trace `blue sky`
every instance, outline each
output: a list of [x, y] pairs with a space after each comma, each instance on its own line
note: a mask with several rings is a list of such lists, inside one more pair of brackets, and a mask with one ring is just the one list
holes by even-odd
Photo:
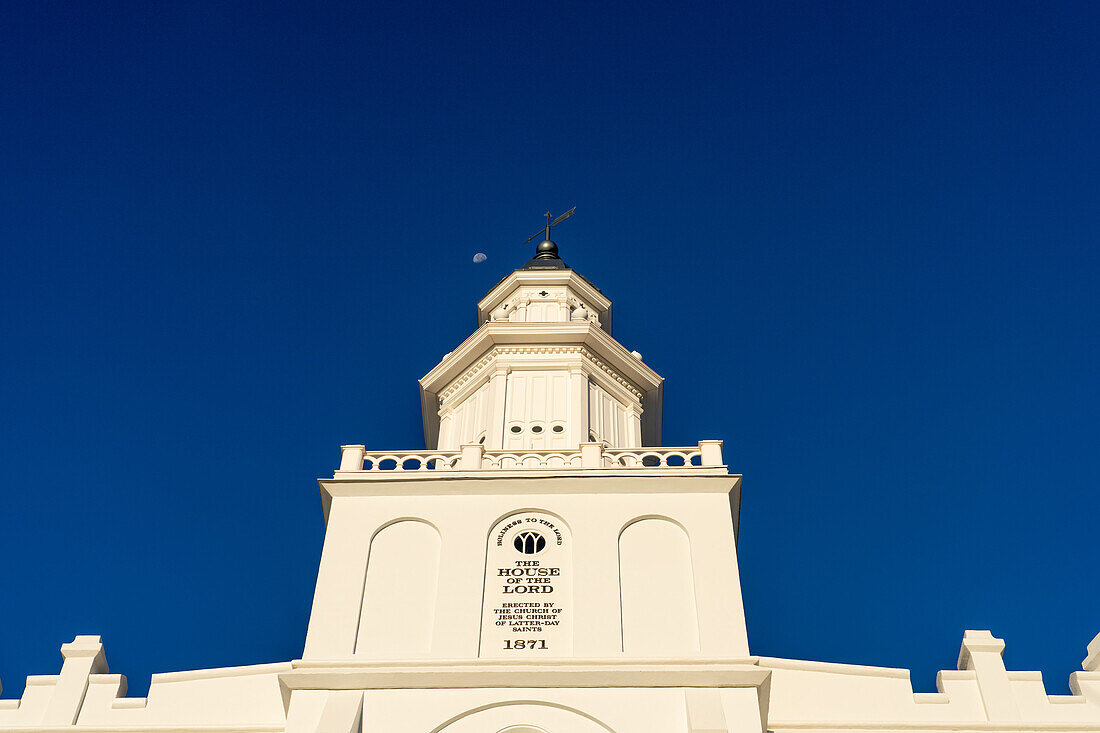
[[739, 555], [753, 653], [911, 668], [917, 690], [932, 690], [936, 669], [954, 667], [963, 628], [988, 628], [1006, 639], [1009, 669], [1043, 669], [1049, 691], [1061, 693], [1100, 625], [1097, 535], [1100, 426], [1100, 257], [1096, 232], [1100, 207], [1100, 11], [1095, 3], [389, 3], [66, 3], [49, 0], [10, 4], [0, 31], [0, 434], [0, 675], [8, 698], [21, 692], [26, 675], [57, 671], [60, 645], [78, 634], [103, 634], [110, 664], [142, 695], [151, 672], [285, 660], [300, 656], [323, 533], [316, 478], [335, 469], [341, 442], [382, 449], [422, 447], [416, 380], [475, 327], [474, 302], [531, 252], [518, 244], [537, 228], [544, 210], [579, 206], [557, 236], [564, 258], [615, 300], [615, 336], [665, 377], [665, 444], [724, 438], [730, 467], [745, 476]]

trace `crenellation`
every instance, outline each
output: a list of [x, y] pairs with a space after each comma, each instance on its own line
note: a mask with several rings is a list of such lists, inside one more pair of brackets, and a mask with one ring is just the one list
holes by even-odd
[[128, 707], [144, 708], [148, 698], [126, 698], [127, 686], [126, 676], [119, 674], [98, 674], [89, 676], [89, 685], [77, 719], [78, 725], [102, 725], [116, 722], [110, 713], [120, 703], [129, 703]]
[[[819, 722], [825, 727], [861, 721], [912, 725], [923, 721], [953, 724], [965, 730], [967, 722], [976, 726], [998, 723], [1013, 726], [1092, 724], [1100, 726], [1100, 675], [1080, 671], [1070, 676], [1071, 695], [1047, 695], [1040, 671], [1003, 671], [975, 655], [991, 654], [1000, 659], [1005, 643], [987, 631], [968, 631], [964, 637], [964, 653], [959, 656], [963, 670], [942, 670], [937, 676], [937, 693], [913, 693], [905, 670], [759, 658], [759, 664], [773, 668], [770, 726], [780, 730], [788, 724], [804, 727], [808, 722]], [[1007, 699], [989, 703], [990, 678], [1007, 686]], [[1015, 721], [1004, 721], [1005, 708], [1016, 713]]]
[[60, 679], [60, 675], [31, 675], [26, 678], [26, 683], [22, 696], [18, 699], [0, 701], [0, 726], [30, 725], [41, 722], [54, 691]]

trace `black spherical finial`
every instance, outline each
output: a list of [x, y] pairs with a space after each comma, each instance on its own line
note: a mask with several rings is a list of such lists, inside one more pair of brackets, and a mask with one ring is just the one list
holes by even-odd
[[538, 244], [536, 248], [536, 254], [535, 259], [559, 259], [558, 248], [556, 244], [551, 240], [547, 239]]
[[567, 265], [562, 261], [558, 253], [558, 247], [550, 238], [552, 228], [573, 215], [576, 206], [552, 220], [550, 211], [545, 212], [546, 223], [542, 231], [535, 234], [524, 241], [524, 245], [542, 235], [543, 239], [536, 247], [536, 255], [524, 265], [524, 270], [549, 269], [568, 269]]

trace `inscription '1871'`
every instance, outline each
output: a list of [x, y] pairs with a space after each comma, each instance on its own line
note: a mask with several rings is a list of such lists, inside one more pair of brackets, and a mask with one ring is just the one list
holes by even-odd
[[491, 532], [487, 557], [480, 657], [509, 657], [521, 652], [548, 655], [566, 655], [572, 652], [571, 603], [572, 599], [571, 556], [567, 532], [558, 518], [536, 512], [524, 512], [501, 521]]

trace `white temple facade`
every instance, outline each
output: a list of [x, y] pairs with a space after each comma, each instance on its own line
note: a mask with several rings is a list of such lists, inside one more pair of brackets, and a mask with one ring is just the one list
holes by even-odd
[[326, 533], [302, 658], [282, 663], [156, 674], [145, 698], [126, 698], [126, 677], [109, 672], [101, 638], [81, 635], [61, 647], [61, 673], [30, 676], [21, 700], [0, 700], [0, 731], [134, 731], [292, 733], [773, 733], [832, 731], [1100, 731], [1100, 634], [1088, 646], [1082, 670], [1070, 676], [1071, 695], [1047, 695], [1040, 672], [1007, 671], [1001, 659], [1005, 643], [987, 631], [965, 631], [956, 669], [939, 672], [936, 693], [914, 693], [908, 670], [754, 656], [749, 649], [738, 570], [737, 545], [741, 477], [726, 468], [719, 439], [680, 447], [661, 447], [662, 378], [612, 337], [612, 301], [560, 259], [553, 243], [543, 242], [536, 258], [503, 279], [477, 304], [478, 328], [420, 380], [426, 450], [378, 451], [345, 444], [337, 471], [319, 482]]

